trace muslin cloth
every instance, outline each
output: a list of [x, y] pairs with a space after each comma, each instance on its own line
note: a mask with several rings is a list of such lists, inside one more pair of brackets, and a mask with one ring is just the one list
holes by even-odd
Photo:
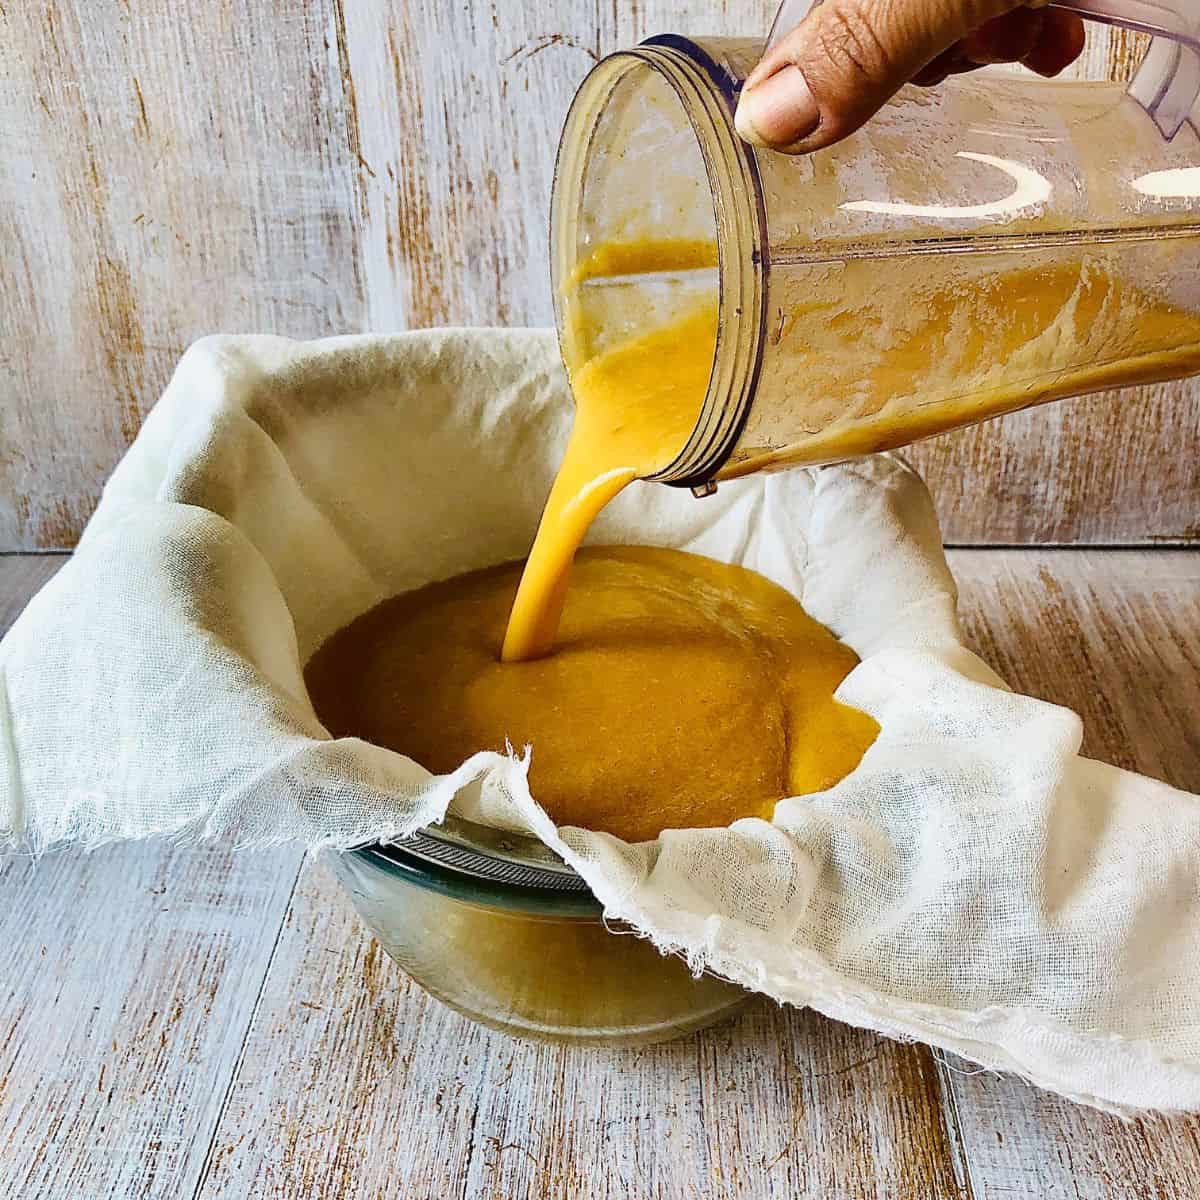
[[256, 847], [294, 840], [329, 849], [398, 837], [440, 818], [455, 798], [470, 817], [531, 829], [581, 873], [612, 917], [628, 921], [662, 948], [776, 998], [899, 1038], [920, 1039], [1094, 1105], [1121, 1111], [1200, 1109], [1200, 798], [1079, 756], [1080, 722], [1070, 711], [1012, 693], [961, 641], [954, 594], [929, 496], [918, 478], [892, 458], [744, 480], [703, 501], [659, 485], [635, 485], [601, 517], [591, 540], [671, 545], [751, 567], [789, 589], [862, 657], [838, 696], [876, 716], [883, 730], [857, 770], [827, 793], [780, 802], [772, 822], [747, 818], [728, 829], [671, 831], [638, 846], [576, 828], [555, 828], [528, 791], [528, 757], [481, 752], [440, 778], [406, 757], [351, 739], [331, 740], [313, 714], [301, 666], [328, 635], [383, 598], [459, 572], [525, 555], [570, 423], [570, 404], [552, 335], [542, 331], [438, 331], [301, 343], [266, 337], [217, 337], [193, 346], [112, 478], [73, 558], [34, 599], [0, 646], [0, 847], [27, 852], [159, 835]]

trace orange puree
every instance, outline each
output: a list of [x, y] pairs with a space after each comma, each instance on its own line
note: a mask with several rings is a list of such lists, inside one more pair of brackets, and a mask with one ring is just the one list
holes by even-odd
[[[716, 302], [687, 297], [670, 318], [570, 364], [576, 420], [528, 560], [461, 576], [388, 600], [333, 637], [311, 661], [306, 676], [317, 713], [335, 736], [358, 736], [406, 754], [435, 772], [448, 772], [477, 750], [532, 747], [530, 783], [533, 795], [557, 822], [607, 831], [631, 840], [647, 839], [670, 827], [721, 826], [746, 815], [768, 817], [779, 798], [827, 788], [852, 769], [879, 730], [872, 718], [833, 701], [833, 692], [857, 662], [855, 654], [809, 617], [791, 595], [753, 572], [673, 550], [644, 548], [578, 549], [596, 515], [624, 486], [665, 466], [680, 452], [696, 421], [708, 384], [716, 338]], [[707, 270], [716, 264], [711, 243], [671, 242], [603, 246], [580, 267], [574, 288], [596, 275]]]
[[832, 700], [833, 692], [857, 661], [853, 652], [807, 615], [791, 595], [754, 572], [674, 550], [639, 547], [585, 548], [578, 557], [553, 653], [532, 661], [505, 665], [497, 656], [521, 567], [515, 563], [462, 575], [386, 601], [328, 640], [306, 669], [309, 688], [319, 718], [336, 736], [357, 736], [406, 754], [436, 773], [448, 772], [477, 750], [531, 747], [531, 793], [557, 822], [607, 831], [631, 841], [652, 838], [665, 828], [723, 826], [742, 816], [769, 817], [779, 798], [826, 788], [852, 770], [879, 730], [872, 718]]
[[[853, 769], [879, 730], [872, 718], [835, 702], [832, 694], [858, 660], [782, 589], [748, 570], [677, 551], [639, 547], [578, 550], [599, 510], [630, 482], [661, 469], [676, 456], [693, 428], [706, 391], [716, 337], [716, 303], [692, 297], [663, 322], [573, 363], [570, 374], [577, 405], [575, 423], [528, 561], [461, 575], [385, 602], [330, 639], [309, 664], [307, 679], [316, 711], [335, 736], [358, 736], [406, 754], [435, 772], [448, 772], [477, 750], [532, 747], [531, 792], [555, 820], [642, 840], [670, 827], [723, 826], [743, 816], [769, 817], [779, 798], [826, 788]], [[705, 242], [602, 247], [580, 270], [580, 281], [596, 273], [710, 270], [716, 254]]]
[[689, 239], [651, 240], [642, 239], [633, 241], [601, 243], [577, 265], [571, 276], [568, 288], [587, 280], [656, 272], [710, 269], [718, 266], [718, 253], [715, 242]]
[[563, 606], [572, 559], [598, 512], [628, 484], [665, 466], [681, 449], [693, 427], [706, 390], [716, 335], [716, 306], [710, 303], [671, 325], [637, 337], [595, 357], [570, 373], [577, 407], [575, 422], [528, 560], [502, 645], [505, 662], [534, 658], [551, 652]]

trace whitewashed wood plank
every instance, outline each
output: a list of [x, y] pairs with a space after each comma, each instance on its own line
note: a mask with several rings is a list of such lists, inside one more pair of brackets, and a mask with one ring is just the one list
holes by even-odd
[[522, 1042], [478, 1027], [425, 996], [364, 933], [342, 892], [316, 863], [303, 871], [197, 1200], [336, 1196], [343, 1200], [424, 1200], [428, 1197], [569, 1196], [574, 1200], [650, 1200], [716, 1196], [922, 1200], [959, 1196], [950, 1144], [942, 1124], [935, 1072], [929, 1053], [763, 1002], [734, 1022], [673, 1043], [637, 1049], [607, 1050]]
[[1188, 550], [1028, 551], [952, 551], [949, 560], [960, 585], [962, 613], [969, 636], [983, 657], [1019, 690], [1072, 708], [1084, 718], [1084, 754], [1159, 778], [1183, 789], [1200, 792], [1200, 736], [1194, 715], [1200, 710], [1200, 652], [1194, 631], [1200, 627], [1200, 552]]
[[[1200, 662], [1195, 633], [1200, 626], [1200, 551], [1134, 552], [959, 552], [952, 555], [968, 631], [980, 652], [1018, 689], [1075, 708], [1085, 722], [1085, 753], [1200, 792], [1200, 742], [1194, 715], [1200, 710]], [[968, 1160], [974, 1200], [1189, 1200], [1200, 1193], [1200, 1117], [1122, 1121], [1071, 1104], [1012, 1079], [979, 1072], [951, 1060], [944, 1072], [952, 1116]]]
[[258, 331], [308, 337], [359, 329], [363, 310], [343, 91], [331, 34], [333, 1], [178, 6], [105, 0], [55, 0], [47, 4], [0, 4], [0, 275], [7, 281], [0, 298], [0, 550], [71, 546], [106, 477], [190, 340], [217, 331]]
[[24, 859], [0, 860], [0, 1197], [4, 1200], [75, 1200], [82, 1196], [171, 1200], [191, 1194], [204, 1162], [226, 1085], [233, 1072], [300, 860], [296, 850], [241, 855], [225, 850], [185, 851], [157, 844], [125, 844], [87, 854], [51, 853], [35, 865]]
[[[224, 849], [189, 851], [149, 843], [114, 846], [89, 854], [53, 853], [34, 863], [23, 857], [0, 857], [0, 1200], [90, 1200], [94, 1198], [173, 1200], [191, 1194], [198, 1180], [227, 1083], [232, 1075], [302, 856], [295, 849], [236, 855]], [[30, 595], [60, 567], [63, 557], [0, 557], [0, 633], [12, 622]]]
[[1191, 380], [1112, 392], [1042, 406], [912, 446], [904, 453], [924, 475], [934, 496], [947, 544], [1191, 544], [1200, 539], [1200, 382]]
[[4, 634], [34, 593], [53, 576], [65, 560], [65, 556], [53, 555], [0, 555], [0, 637]]
[[386, 330], [444, 324], [549, 325], [553, 320], [547, 251], [548, 213], [555, 152], [562, 122], [577, 85], [600, 57], [656, 33], [683, 31], [750, 36], [766, 32], [771, 2], [681, 4], [652, 0], [642, 4], [414, 5], [401, 9], [376, 5], [345, 5], [341, 10], [345, 72], [363, 165], [358, 178], [363, 262], [372, 330]]
[[1193, 1200], [1200, 1192], [1200, 1129], [1195, 1118], [1146, 1118], [1130, 1123], [1061, 1101], [1015, 1080], [991, 1076], [949, 1059], [945, 1071], [969, 1164], [973, 1200]]
[[[71, 546], [105, 478], [190, 339], [213, 330], [263, 330], [300, 336], [435, 324], [546, 324], [551, 317], [545, 238], [553, 150], [570, 95], [594, 57], [657, 31], [752, 35], [768, 25], [770, 1], [589, 5], [352, 5], [336, 0], [190, 8], [56, 0], [47, 5], [0, 5], [5, 70], [0, 73], [0, 272], [15, 284], [0, 296], [0, 386], [15, 402], [0, 406], [0, 550]], [[1192, 466], [1200, 449], [1200, 388], [1180, 383], [1039, 410], [917, 447], [912, 456], [931, 478], [950, 542], [1156, 542], [1195, 539], [1200, 533], [1200, 499]], [[1134, 57], [1132, 39], [1099, 31], [1086, 72], [1127, 76]]]

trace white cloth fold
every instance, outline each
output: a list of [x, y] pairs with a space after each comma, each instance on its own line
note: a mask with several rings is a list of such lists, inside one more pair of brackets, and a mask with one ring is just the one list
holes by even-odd
[[1200, 798], [1079, 756], [1080, 721], [1069, 711], [1015, 694], [961, 643], [954, 594], [929, 496], [916, 476], [892, 459], [744, 480], [703, 501], [662, 486], [635, 485], [602, 516], [591, 540], [672, 545], [745, 565], [789, 588], [863, 658], [839, 694], [879, 719], [883, 731], [856, 771], [827, 793], [782, 801], [772, 822], [742, 820], [727, 830], [671, 831], [636, 847], [580, 829], [556, 829], [529, 794], [526, 762], [484, 751], [440, 778], [400, 755], [351, 739], [329, 740], [307, 700], [301, 665], [329, 634], [389, 594], [526, 553], [569, 423], [569, 404], [552, 336], [541, 331], [441, 331], [300, 343], [265, 337], [216, 337], [193, 346], [110, 483], [75, 555], [32, 602], [0, 646], [0, 847], [28, 851], [159, 835], [260, 847], [290, 840], [333, 849], [397, 837], [438, 819], [458, 794], [471, 816], [532, 829], [583, 875], [612, 916], [630, 921], [661, 947], [775, 997], [896, 1037], [921, 1039], [1088, 1103], [1120, 1111], [1200, 1109]]

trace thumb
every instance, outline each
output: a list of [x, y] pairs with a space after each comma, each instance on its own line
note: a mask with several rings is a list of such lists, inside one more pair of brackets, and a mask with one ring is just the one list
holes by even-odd
[[1021, 0], [827, 0], [813, 9], [789, 35], [769, 52], [745, 81], [736, 116], [737, 131], [750, 144], [797, 153], [810, 152], [831, 144], [853, 132], [926, 65], [985, 22], [1023, 6]]

